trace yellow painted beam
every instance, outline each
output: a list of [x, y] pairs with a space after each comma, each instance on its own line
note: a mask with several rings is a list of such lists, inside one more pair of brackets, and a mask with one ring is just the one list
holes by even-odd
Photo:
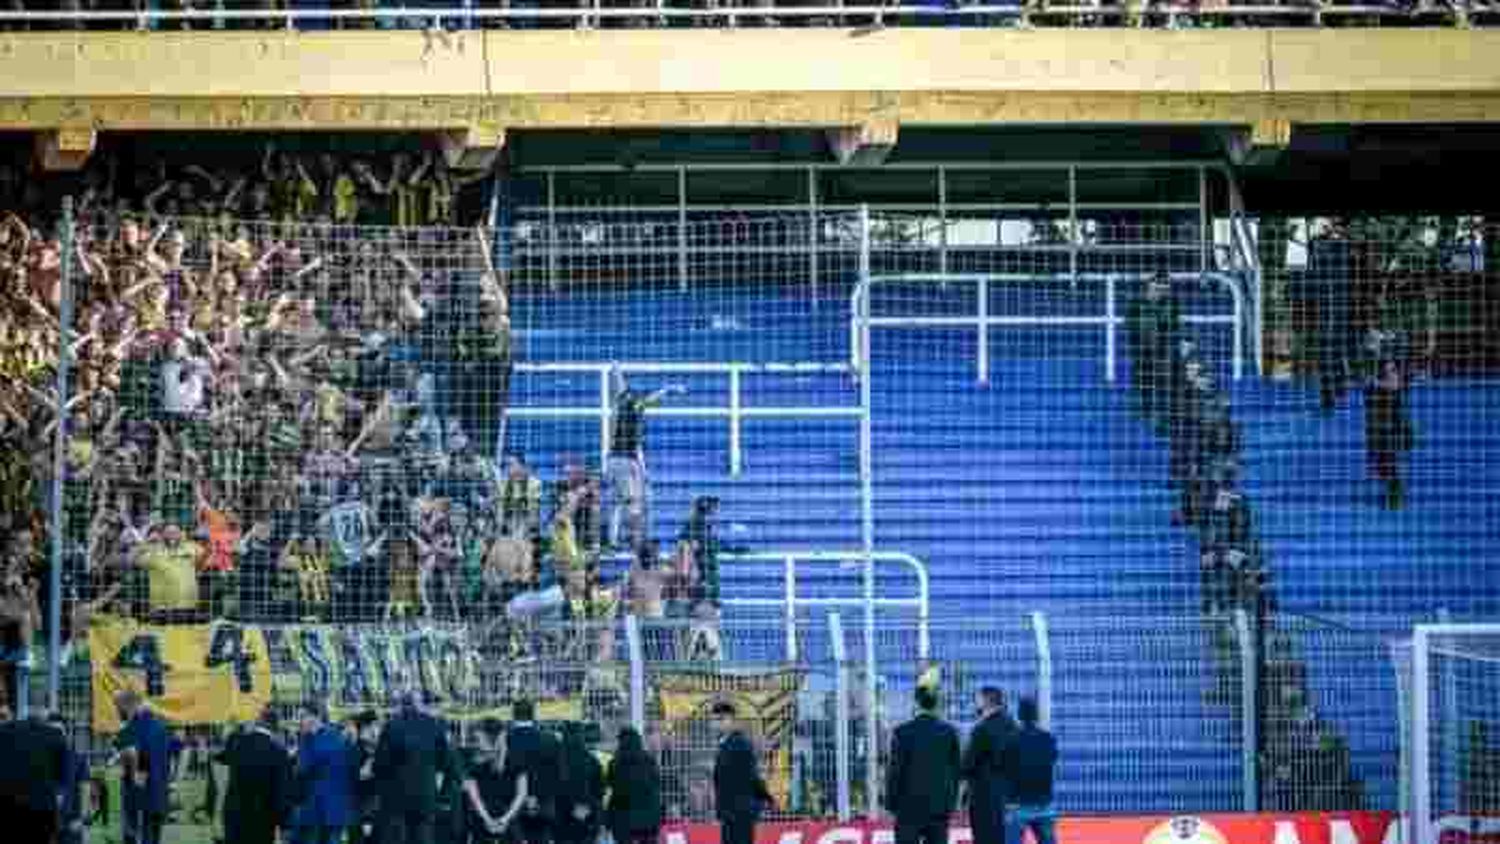
[[1394, 122], [1500, 122], [1500, 30], [1223, 30], [1219, 31], [892, 29], [869, 33], [805, 28], [796, 30], [593, 31], [250, 33], [24, 33], [0, 35], [0, 129], [189, 130], [289, 130], [362, 129], [463, 131], [479, 149], [508, 130], [544, 128], [787, 127], [1161, 124], [1242, 126], [1261, 138], [1279, 138], [1298, 124]]

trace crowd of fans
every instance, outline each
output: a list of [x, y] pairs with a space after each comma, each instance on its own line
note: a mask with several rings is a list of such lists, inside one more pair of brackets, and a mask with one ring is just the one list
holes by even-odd
[[[613, 524], [606, 527], [598, 465], [567, 455], [548, 484], [520, 451], [505, 450], [505, 413], [513, 364], [507, 275], [493, 264], [485, 230], [450, 227], [460, 180], [435, 156], [343, 165], [327, 154], [309, 161], [267, 147], [256, 175], [161, 165], [149, 179], [121, 186], [115, 162], [105, 160], [85, 174], [76, 230], [72, 384], [60, 408], [53, 385], [62, 306], [60, 241], [18, 213], [0, 220], [0, 423], [4, 436], [4, 590], [0, 595], [8, 652], [23, 654], [40, 621], [38, 600], [55, 427], [62, 424], [67, 450], [61, 476], [66, 625], [79, 632], [101, 610], [154, 623], [187, 623], [222, 617], [250, 622], [372, 622], [416, 618], [526, 624], [546, 620], [608, 622], [622, 612], [694, 620], [698, 655], [717, 653], [717, 499], [699, 498], [667, 551], [649, 538], [643, 410], [664, 395], [637, 395], [619, 374], [613, 454], [609, 455]], [[0, 196], [22, 208], [43, 202], [23, 189]], [[628, 560], [628, 571], [606, 585], [606, 562]], [[402, 226], [354, 229], [347, 224], [381, 222]], [[603, 630], [595, 646], [608, 653], [611, 641]]]
[[[9, 28], [78, 29], [137, 27], [148, 29], [434, 29], [735, 27], [904, 25], [933, 26], [1075, 26], [1186, 27], [1348, 25], [1431, 25], [1484, 23], [1497, 14], [1493, 4], [1476, 0], [1380, 0], [1365, 3], [1306, 0], [1257, 3], [1222, 0], [1097, 0], [1074, 4], [1041, 0], [920, 0], [906, 3], [878, 2], [848, 4], [881, 11], [861, 15], [833, 14], [822, 10], [834, 4], [777, 2], [770, 0], [627, 0], [606, 3], [599, 0], [513, 0], [397, 3], [390, 0], [364, 0], [348, 4], [307, 4], [280, 2], [240, 5], [218, 0], [133, 0], [111, 4], [94, 0], [65, 0], [60, 12], [113, 12], [111, 18], [5, 22]], [[20, 12], [33, 7], [24, 0], [11, 0], [11, 9]], [[159, 12], [198, 14], [167, 19], [154, 17]], [[259, 14], [225, 16], [223, 12]]]

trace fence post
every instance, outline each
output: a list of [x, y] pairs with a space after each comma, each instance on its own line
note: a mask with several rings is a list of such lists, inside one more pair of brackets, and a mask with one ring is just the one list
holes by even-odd
[[729, 371], [729, 423], [730, 475], [737, 478], [742, 472], [742, 421], [741, 417], [742, 401], [741, 367], [733, 366]]
[[846, 821], [852, 816], [851, 803], [851, 769], [850, 710], [851, 705], [847, 659], [841, 616], [836, 612], [829, 614], [828, 619], [831, 647], [836, 671], [835, 704], [835, 760], [837, 816], [840, 821]]
[[14, 717], [18, 720], [25, 720], [30, 714], [31, 683], [29, 670], [27, 664], [31, 657], [29, 651], [25, 651], [15, 662], [10, 664], [10, 669], [13, 673], [16, 690], [16, 700], [12, 702]]
[[1431, 828], [1431, 813], [1430, 782], [1425, 782], [1430, 775], [1430, 734], [1428, 729], [1432, 702], [1429, 684], [1429, 656], [1430, 630], [1427, 625], [1417, 624], [1413, 631], [1410, 665], [1411, 685], [1411, 712], [1409, 724], [1411, 739], [1410, 771], [1409, 775], [1412, 791], [1409, 816], [1410, 832], [1407, 841], [1411, 844], [1428, 841]]
[[989, 291], [988, 278], [982, 276], [977, 282], [977, 344], [978, 380], [981, 385], [987, 385], [989, 381], [990, 362], [989, 357]]
[[[51, 555], [48, 583], [48, 654], [47, 697], [49, 710], [60, 711], [60, 681], [62, 574], [64, 561], [63, 500], [66, 447], [69, 427], [66, 418], [70, 377], [73, 311], [72, 269], [75, 239], [73, 202], [71, 197], [64, 197], [59, 237], [61, 263], [60, 268], [59, 344], [56, 380], [56, 405], [58, 416], [54, 432], [50, 508]], [[25, 681], [25, 686], [18, 685], [18, 698], [26, 699], [30, 694], [28, 673], [23, 669], [18, 672], [18, 681]], [[32, 647], [28, 644], [23, 660], [31, 660]]]
[[789, 663], [795, 665], [798, 661], [797, 614], [797, 594], [796, 557], [788, 553], [784, 559], [784, 594], [785, 612], [784, 621], [786, 640], [786, 658]]
[[1256, 812], [1259, 807], [1259, 694], [1258, 647], [1247, 612], [1243, 609], [1236, 609], [1234, 615], [1234, 624], [1239, 645], [1240, 671], [1241, 750], [1242, 764], [1242, 812]]
[[625, 617], [628, 659], [629, 663], [630, 703], [631, 724], [641, 735], [646, 735], [645, 714], [645, 686], [644, 651], [639, 621], [636, 615], [632, 614]]
[[[1459, 718], [1442, 718], [1439, 740], [1439, 758], [1448, 759], [1462, 759], [1462, 744]], [[1454, 672], [1454, 659], [1443, 660], [1438, 676], [1440, 702], [1452, 702], [1458, 700], [1458, 682]], [[1452, 616], [1446, 606], [1437, 610], [1437, 621], [1441, 624], [1447, 624], [1453, 621]], [[1444, 776], [1449, 777], [1457, 777], [1457, 766], [1444, 766]], [[1448, 793], [1459, 794], [1459, 784], [1454, 781]], [[1437, 787], [1442, 788], [1444, 784], [1440, 782]]]
[[676, 183], [678, 212], [677, 265], [679, 291], [686, 292], [689, 287], [689, 248], [687, 200], [687, 170], [685, 166], [678, 166]]
[[1117, 293], [1116, 279], [1114, 275], [1109, 275], [1106, 279], [1105, 293], [1106, 299], [1106, 332], [1105, 359], [1106, 381], [1112, 384], [1116, 381], [1117, 355], [1117, 325], [1116, 321], [1117, 309], [1116, 301]]
[[870, 814], [877, 813], [879, 806], [879, 766], [878, 749], [877, 672], [875, 633], [875, 602], [876, 594], [874, 550], [875, 538], [874, 516], [872, 401], [872, 352], [870, 338], [871, 223], [868, 204], [860, 206], [860, 236], [859, 281], [865, 288], [865, 295], [860, 302], [860, 331], [863, 349], [861, 381], [861, 422], [860, 455], [864, 620], [864, 658], [866, 674], [866, 724], [869, 746], [866, 775], [866, 795]]
[[1035, 641], [1038, 662], [1037, 671], [1037, 688], [1036, 692], [1039, 724], [1043, 729], [1051, 729], [1053, 694], [1053, 665], [1050, 647], [1050, 633], [1045, 612], [1033, 611], [1030, 615]]
[[611, 445], [610, 441], [612, 416], [612, 400], [610, 383], [611, 379], [608, 364], [600, 368], [599, 396], [600, 408], [600, 460], [602, 469], [608, 458]]

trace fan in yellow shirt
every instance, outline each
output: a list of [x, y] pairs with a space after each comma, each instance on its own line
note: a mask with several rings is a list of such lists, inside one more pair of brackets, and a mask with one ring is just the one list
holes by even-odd
[[297, 572], [299, 590], [300, 616], [306, 622], [326, 620], [331, 599], [330, 578], [330, 557], [320, 540], [302, 540], [292, 539], [283, 550], [282, 568]]
[[199, 607], [198, 564], [204, 550], [197, 543], [186, 540], [181, 527], [174, 523], [168, 523], [163, 529], [159, 540], [143, 542], [135, 551], [136, 563], [148, 578], [148, 611], [153, 616], [165, 615], [174, 616], [196, 613]]

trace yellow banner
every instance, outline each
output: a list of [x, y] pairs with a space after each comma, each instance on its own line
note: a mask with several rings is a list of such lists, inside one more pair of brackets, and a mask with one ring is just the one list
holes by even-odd
[[714, 703], [723, 699], [733, 703], [741, 720], [749, 726], [760, 753], [763, 778], [779, 806], [789, 806], [792, 769], [792, 746], [796, 721], [796, 701], [803, 682], [801, 673], [790, 669], [756, 673], [710, 674], [688, 672], [658, 676], [656, 682], [660, 705], [669, 733], [685, 737], [703, 734]]
[[179, 724], [201, 724], [252, 720], [272, 701], [272, 672], [266, 642], [258, 629], [228, 622], [178, 626], [146, 626], [121, 618], [96, 617], [89, 629], [89, 650], [92, 663], [93, 705], [92, 720], [95, 731], [110, 733], [117, 731], [121, 723], [113, 704], [115, 694], [128, 689], [139, 693], [152, 710], [169, 722]]
[[[487, 686], [481, 673], [482, 657], [462, 625], [433, 625], [407, 630], [392, 630], [375, 627], [304, 625], [266, 628], [263, 633], [273, 656], [276, 701], [294, 705], [305, 700], [325, 700], [335, 718], [367, 709], [383, 709], [401, 691], [412, 691], [441, 716], [454, 720], [509, 717], [510, 706], [506, 699], [522, 695]], [[575, 697], [544, 697], [534, 701], [540, 721], [571, 721], [583, 718], [582, 699]]]

